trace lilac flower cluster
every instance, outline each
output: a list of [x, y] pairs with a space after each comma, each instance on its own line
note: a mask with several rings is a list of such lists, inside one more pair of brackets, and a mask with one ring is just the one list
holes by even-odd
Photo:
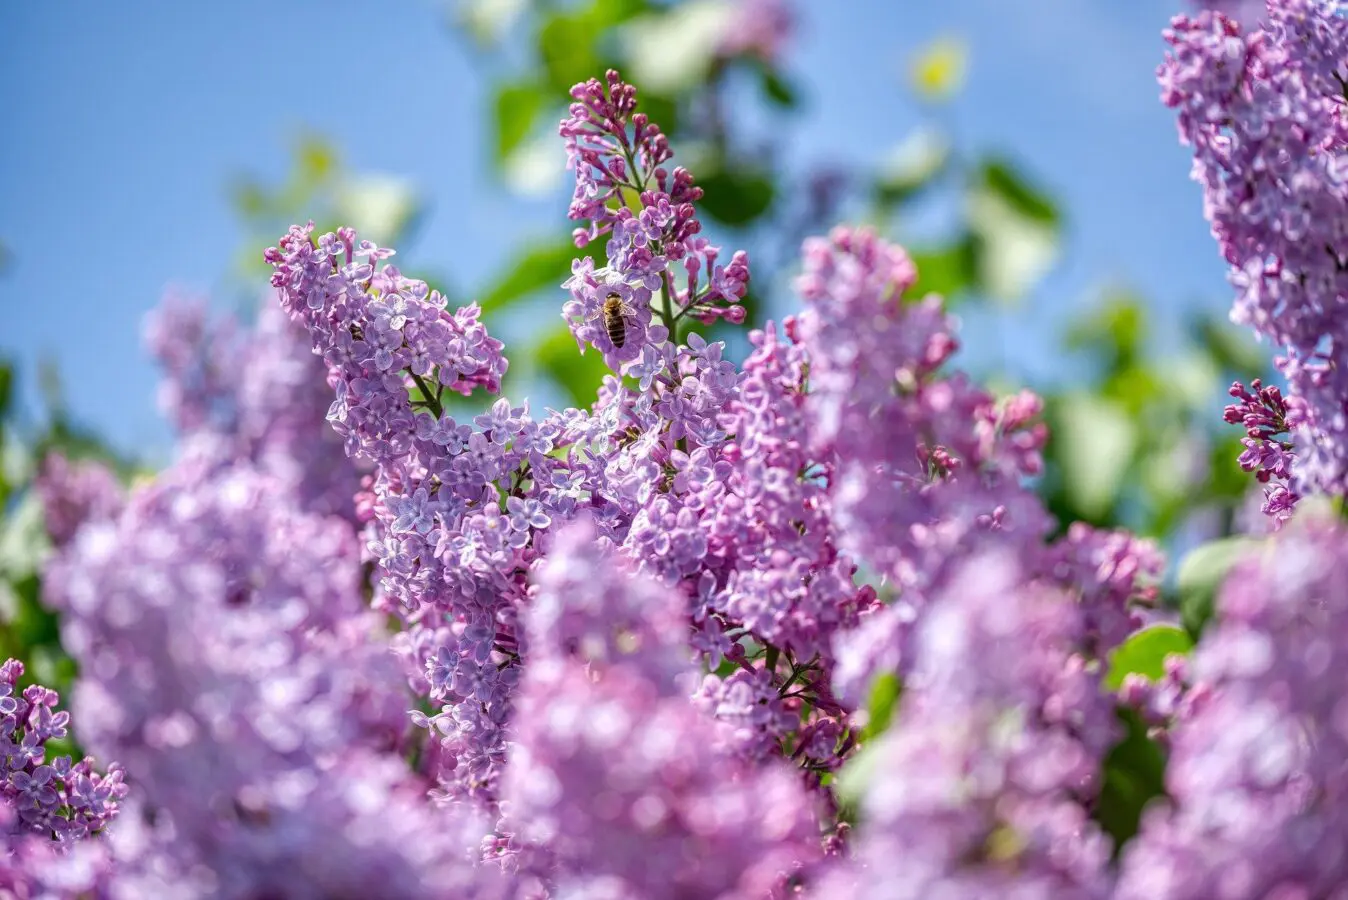
[[1117, 896], [1122, 900], [1136, 898], [1228, 900], [1259, 897], [1341, 897], [1348, 882], [1348, 797], [1348, 746], [1341, 676], [1348, 651], [1348, 570], [1344, 566], [1348, 535], [1335, 523], [1297, 521], [1283, 529], [1272, 547], [1237, 566], [1220, 593], [1215, 627], [1205, 634], [1185, 674], [1195, 685], [1170, 730], [1172, 748], [1166, 780], [1169, 802], [1149, 811], [1139, 838], [1126, 849]]
[[1228, 393], [1240, 402], [1226, 406], [1224, 413], [1225, 422], [1244, 425], [1246, 436], [1241, 440], [1246, 449], [1237, 460], [1243, 470], [1254, 473], [1259, 482], [1265, 485], [1262, 511], [1278, 525], [1288, 519], [1300, 497], [1290, 486], [1294, 457], [1292, 440], [1285, 436], [1297, 428], [1300, 422], [1303, 405], [1299, 397], [1284, 398], [1276, 386], [1264, 386], [1259, 379], [1254, 379], [1248, 389], [1239, 382], [1233, 384]]
[[152, 484], [135, 491], [118, 519], [89, 522], [48, 568], [48, 584], [64, 611], [63, 644], [89, 674], [78, 681], [75, 698], [81, 741], [122, 762], [133, 792], [106, 849], [113, 863], [100, 884], [107, 895], [169, 897], [488, 896], [506, 883], [474, 863], [482, 826], [468, 810], [432, 807], [424, 798], [428, 783], [409, 768], [402, 755], [413, 750], [406, 710], [409, 702], [379, 615], [366, 607], [356, 536], [343, 520], [301, 510], [281, 480], [239, 460], [223, 466], [212, 453], [187, 453]]
[[1283, 518], [1299, 495], [1348, 493], [1348, 378], [1341, 363], [1348, 328], [1344, 300], [1348, 290], [1348, 187], [1344, 150], [1345, 79], [1348, 75], [1348, 20], [1334, 0], [1292, 0], [1269, 4], [1265, 23], [1242, 34], [1237, 24], [1217, 12], [1177, 17], [1165, 35], [1172, 48], [1159, 73], [1164, 103], [1177, 110], [1181, 140], [1194, 149], [1193, 177], [1204, 187], [1204, 208], [1225, 259], [1231, 266], [1230, 280], [1237, 293], [1232, 320], [1249, 326], [1285, 354], [1275, 361], [1289, 386], [1288, 401], [1298, 404], [1288, 487], [1269, 496], [1268, 513]]
[[178, 430], [181, 442], [201, 446], [194, 452], [215, 452], [221, 460], [248, 460], [286, 485], [304, 509], [356, 519], [353, 501], [361, 475], [356, 463], [347, 459], [340, 439], [324, 426], [324, 417], [331, 400], [331, 388], [325, 383], [326, 368], [311, 352], [307, 334], [270, 301], [263, 305], [252, 328], [245, 329], [228, 316], [212, 321], [205, 301], [170, 292], [145, 322], [146, 343], [166, 373], [160, 388], [160, 406]]
[[125, 493], [115, 474], [103, 463], [93, 460], [72, 460], [57, 451], [43, 457], [34, 482], [34, 487], [43, 509], [44, 527], [53, 545], [58, 548], [67, 545], [82, 525], [88, 521], [113, 519], [119, 514], [125, 501]]
[[[997, 398], [948, 367], [958, 339], [939, 297], [907, 298], [917, 273], [905, 251], [864, 229], [841, 228], [805, 244], [800, 314], [754, 332], [743, 364], [681, 325], [682, 318], [738, 320], [750, 272], [744, 254], [723, 257], [700, 233], [697, 187], [616, 73], [578, 86], [562, 130], [576, 177], [577, 244], [606, 237], [605, 262], [575, 261], [564, 311], [581, 348], [595, 347], [613, 369], [589, 408], [536, 412], [497, 396], [508, 362], [473, 305], [456, 310], [353, 231], [295, 227], [266, 253], [279, 301], [247, 335], [171, 304], [150, 331], [168, 371], [167, 406], [185, 435], [177, 463], [124, 497], [100, 476], [53, 460], [41, 488], [58, 551], [43, 576], [81, 675], [74, 695], [80, 742], [124, 765], [53, 806], [31, 750], [65, 724], [44, 689], [31, 687], [3, 736], [14, 745], [0, 827], [31, 832], [0, 851], [0, 889], [22, 897], [462, 897], [485, 898], [1183, 897], [1330, 896], [1346, 879], [1342, 713], [1332, 677], [1348, 639], [1341, 528], [1296, 523], [1230, 581], [1194, 660], [1107, 691], [1104, 675], [1157, 593], [1163, 560], [1151, 542], [1074, 523], [1050, 543], [1051, 518], [1028, 486], [1047, 437], [1034, 394]], [[1168, 799], [1148, 813], [1135, 843], [1116, 848], [1097, 823], [1120, 704], [1135, 707], [1171, 756]], [[1251, 467], [1298, 490], [1305, 473], [1280, 436], [1322, 430], [1324, 409], [1295, 378], [1289, 398], [1259, 384], [1234, 391]], [[836, 793], [856, 765], [871, 775], [855, 809]], [[1272, 37], [1241, 38], [1209, 15], [1243, 55], [1270, 52]], [[54, 855], [44, 833], [103, 831]], [[87, 797], [103, 798], [98, 825], [71, 826]], [[877, 684], [895, 689], [894, 714], [868, 703]], [[480, 415], [460, 413], [453, 394], [489, 399]]]
[[1039, 897], [1090, 898], [1108, 896], [1110, 843], [1089, 818], [1087, 803], [1097, 789], [1100, 760], [1115, 738], [1112, 705], [1100, 685], [1100, 671], [1086, 666], [1078, 650], [1088, 635], [1080, 609], [1068, 596], [1024, 582], [1014, 557], [999, 555], [971, 557], [953, 577], [917, 630], [914, 645], [918, 661], [909, 675], [900, 722], [870, 748], [875, 774], [862, 801], [863, 824], [853, 859], [838, 866], [818, 888], [817, 897]]
[[526, 620], [532, 657], [521, 688], [516, 744], [503, 789], [504, 803], [524, 839], [549, 848], [555, 863], [556, 897], [761, 897], [818, 853], [818, 826], [807, 793], [784, 765], [747, 767], [716, 738], [715, 723], [688, 704], [688, 685], [697, 679], [687, 649], [684, 598], [642, 577], [633, 577], [612, 547], [602, 546], [592, 525], [583, 521], [558, 534], [557, 544], [539, 576], [537, 604]]
[[[615, 371], [640, 359], [643, 367], [655, 361], [644, 352], [673, 338], [678, 321], [687, 315], [706, 323], [722, 318], [735, 323], [744, 321], [744, 308], [737, 304], [745, 295], [749, 278], [747, 254], [737, 251], [726, 264], [719, 264], [719, 251], [703, 236], [694, 204], [703, 195], [686, 168], [665, 168], [673, 154], [661, 129], [636, 110], [636, 90], [610, 69], [604, 82], [594, 79], [573, 88], [570, 114], [560, 127], [577, 184], [568, 217], [590, 224], [573, 232], [579, 248], [606, 234], [608, 265], [596, 269], [588, 256], [577, 260], [567, 284], [573, 298], [562, 310], [582, 351], [587, 343], [595, 347]], [[626, 335], [616, 345], [605, 322], [604, 304], [614, 296], [631, 312], [621, 327]]]
[[62, 843], [78, 841], [102, 830], [117, 814], [126, 791], [121, 768], [114, 763], [104, 775], [95, 771], [92, 757], [73, 762], [69, 754], [47, 759], [47, 742], [67, 738], [70, 712], [55, 710], [60, 697], [57, 692], [36, 684], [17, 690], [25, 666], [17, 660], [10, 659], [0, 666], [0, 808], [8, 809], [9, 821], [0, 823], [0, 834], [38, 834]]

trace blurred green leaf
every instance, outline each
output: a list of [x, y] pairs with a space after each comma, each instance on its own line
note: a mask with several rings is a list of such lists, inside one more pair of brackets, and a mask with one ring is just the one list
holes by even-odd
[[1061, 466], [1065, 489], [1073, 506], [1086, 519], [1097, 522], [1106, 516], [1118, 498], [1138, 441], [1138, 427], [1123, 408], [1113, 402], [1082, 391], [1061, 397], [1052, 408], [1051, 453]]
[[745, 165], [740, 167], [717, 169], [698, 179], [698, 184], [705, 190], [700, 206], [701, 210], [717, 221], [733, 227], [745, 226], [761, 216], [771, 207], [775, 194], [775, 183], [769, 172]]
[[984, 162], [966, 195], [967, 213], [977, 255], [980, 287], [993, 298], [1008, 302], [1019, 300], [1057, 261], [1061, 231], [1060, 216], [1054, 203], [1046, 194], [1031, 185], [1007, 163], [995, 159]]
[[409, 180], [391, 175], [371, 173], [343, 177], [336, 187], [334, 199], [334, 216], [343, 223], [357, 228], [363, 236], [383, 245], [393, 245], [405, 240], [411, 227], [421, 212], [421, 203], [417, 190]]
[[245, 219], [254, 219], [266, 216], [269, 212], [270, 204], [266, 191], [255, 181], [245, 176], [241, 176], [235, 179], [230, 188], [230, 197], [236, 212]]
[[1116, 691], [1122, 686], [1125, 677], [1130, 674], [1141, 674], [1151, 681], [1158, 681], [1165, 675], [1164, 662], [1172, 654], [1187, 655], [1194, 645], [1191, 637], [1184, 629], [1171, 625], [1159, 624], [1147, 627], [1135, 633], [1110, 654], [1109, 669], [1104, 683], [1109, 690]]
[[1133, 711], [1120, 708], [1115, 712], [1124, 727], [1124, 736], [1111, 750], [1104, 761], [1100, 797], [1094, 808], [1094, 815], [1101, 826], [1114, 840], [1114, 851], [1116, 858], [1125, 843], [1137, 833], [1142, 814], [1147, 804], [1165, 793], [1165, 758], [1159, 746], [1147, 736], [1147, 728]]
[[875, 185], [877, 201], [888, 206], [898, 205], [913, 198], [934, 182], [949, 166], [952, 155], [948, 139], [940, 132], [930, 128], [921, 128], [913, 132], [898, 145], [881, 164]]
[[1244, 536], [1232, 536], [1207, 543], [1190, 551], [1179, 564], [1177, 575], [1177, 590], [1181, 615], [1185, 628], [1196, 640], [1214, 611], [1216, 594], [1230, 569], [1239, 562], [1257, 555], [1262, 545], [1260, 540]]
[[0, 521], [0, 572], [11, 581], [36, 574], [48, 546], [42, 515], [42, 507], [35, 492], [27, 491], [13, 510]]
[[946, 298], [947, 305], [952, 305], [973, 286], [976, 278], [974, 251], [967, 237], [940, 248], [914, 251], [909, 254], [917, 268], [918, 276], [916, 283], [905, 295], [917, 301], [931, 293], [938, 294]]
[[764, 94], [770, 101], [779, 106], [790, 109], [799, 105], [799, 97], [797, 89], [774, 67], [754, 57], [753, 63], [759, 75], [760, 85]]
[[544, 87], [532, 81], [518, 81], [498, 84], [495, 89], [493, 101], [495, 134], [495, 152], [492, 159], [498, 164], [502, 163], [524, 141], [550, 96]]
[[583, 250], [576, 248], [568, 238], [558, 243], [537, 244], [527, 247], [505, 266], [505, 273], [497, 283], [480, 296], [479, 301], [485, 312], [493, 313], [540, 290], [551, 288], [558, 289], [570, 276], [573, 259], [587, 255], [593, 256], [603, 251], [598, 244], [592, 244]]
[[719, 0], [689, 0], [631, 20], [621, 31], [626, 67], [631, 73], [633, 82], [656, 91], [672, 94], [684, 94], [706, 82], [710, 74], [719, 39], [733, 16], [734, 8]]
[[0, 359], [0, 420], [8, 416], [13, 398], [14, 370], [12, 363], [5, 359]]
[[537, 35], [537, 47], [548, 85], [553, 93], [561, 92], [560, 97], [575, 84], [591, 77], [602, 77], [603, 73], [594, 47], [595, 35], [589, 16], [582, 12], [554, 12], [545, 17]]
[[1238, 328], [1224, 318], [1205, 314], [1191, 326], [1198, 334], [1203, 347], [1210, 353], [1215, 363], [1222, 369], [1239, 373], [1257, 373], [1267, 371], [1269, 365], [1267, 352], [1250, 337], [1248, 330]]
[[307, 183], [321, 182], [335, 172], [338, 167], [338, 153], [331, 141], [325, 137], [314, 133], [307, 133], [300, 136], [296, 143], [294, 160], [297, 175]]
[[1116, 287], [1107, 291], [1093, 309], [1073, 321], [1065, 334], [1064, 342], [1068, 349], [1087, 352], [1101, 361], [1106, 375], [1115, 375], [1126, 369], [1136, 366], [1148, 334], [1146, 301], [1130, 290]]
[[553, 380], [566, 391], [571, 404], [584, 408], [593, 402], [598, 387], [602, 384], [604, 376], [611, 373], [600, 354], [592, 349], [583, 355], [579, 352], [573, 335], [564, 325], [549, 333], [535, 349], [533, 356], [542, 370]]
[[836, 788], [838, 799], [845, 809], [844, 819], [855, 822], [861, 804], [877, 771], [883, 757], [882, 750], [885, 738], [863, 745], [851, 756], [837, 773]]
[[872, 684], [868, 705], [868, 719], [862, 740], [869, 740], [883, 733], [888, 729], [901, 694], [901, 683], [897, 675], [887, 672], [877, 677]]

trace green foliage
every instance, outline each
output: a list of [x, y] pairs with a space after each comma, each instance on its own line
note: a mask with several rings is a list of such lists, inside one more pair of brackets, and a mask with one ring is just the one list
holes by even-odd
[[520, 145], [530, 133], [536, 120], [550, 99], [548, 92], [542, 85], [531, 81], [515, 81], [498, 84], [494, 89], [493, 107], [494, 111], [494, 152], [490, 155], [496, 165], [500, 166]]
[[503, 275], [478, 298], [486, 314], [493, 315], [517, 302], [543, 290], [557, 290], [570, 273], [571, 262], [576, 257], [601, 253], [600, 245], [595, 244], [583, 251], [577, 249], [568, 237], [560, 242], [539, 242], [523, 248], [505, 268]]
[[1122, 405], [1083, 391], [1053, 398], [1048, 408], [1048, 419], [1057, 451], [1055, 457], [1063, 488], [1078, 519], [1098, 524], [1108, 523], [1122, 490], [1137, 447], [1139, 435], [1138, 425]]
[[902, 683], [895, 673], [884, 673], [877, 677], [872, 685], [867, 710], [868, 714], [867, 723], [863, 733], [863, 741], [867, 741], [883, 733], [888, 729], [902, 693]]
[[1116, 857], [1126, 842], [1137, 833], [1142, 813], [1148, 803], [1165, 794], [1165, 758], [1159, 746], [1147, 736], [1146, 728], [1135, 712], [1121, 708], [1115, 712], [1124, 729], [1124, 736], [1111, 750], [1104, 761], [1100, 794], [1095, 807], [1095, 817], [1105, 832], [1113, 838]]
[[1193, 649], [1193, 640], [1185, 630], [1171, 625], [1156, 624], [1136, 632], [1110, 654], [1108, 673], [1105, 680], [1106, 687], [1115, 692], [1121, 687], [1126, 676], [1130, 674], [1140, 674], [1152, 681], [1160, 680], [1164, 675], [1165, 660], [1172, 654], [1186, 655]]
[[1214, 612], [1216, 595], [1227, 575], [1238, 562], [1255, 557], [1260, 551], [1262, 541], [1250, 537], [1234, 536], [1210, 542], [1191, 550], [1180, 563], [1177, 574], [1177, 587], [1180, 609], [1185, 630], [1196, 639]]
[[705, 192], [700, 205], [701, 211], [714, 220], [733, 227], [743, 227], [760, 218], [771, 208], [776, 191], [775, 180], [770, 172], [761, 167], [747, 164], [733, 164], [722, 168], [713, 168], [698, 176], [698, 183]]
[[593, 401], [597, 389], [602, 382], [604, 376], [611, 373], [600, 354], [593, 350], [583, 355], [579, 353], [573, 336], [568, 329], [560, 328], [548, 334], [534, 349], [533, 357], [542, 370], [564, 390], [570, 403], [579, 407], [588, 407]]
[[967, 216], [976, 256], [979, 288], [993, 299], [1009, 302], [1021, 300], [1057, 260], [1062, 228], [1060, 215], [1052, 199], [1005, 160], [991, 157], [981, 163], [966, 193]]

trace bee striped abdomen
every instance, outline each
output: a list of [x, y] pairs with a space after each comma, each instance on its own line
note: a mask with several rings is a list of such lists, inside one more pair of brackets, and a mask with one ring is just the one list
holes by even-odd
[[618, 294], [614, 293], [607, 296], [602, 309], [603, 318], [608, 337], [615, 347], [620, 348], [625, 344], [627, 324], [626, 317], [630, 310]]

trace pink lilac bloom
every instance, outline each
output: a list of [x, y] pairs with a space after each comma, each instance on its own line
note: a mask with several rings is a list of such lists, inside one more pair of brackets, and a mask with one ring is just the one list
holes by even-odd
[[1110, 896], [1110, 841], [1089, 818], [1087, 804], [1098, 788], [1099, 764], [1116, 737], [1112, 704], [1100, 685], [1100, 670], [1084, 665], [1078, 651], [1087, 634], [1079, 608], [1070, 596], [1024, 581], [1013, 556], [973, 556], [959, 569], [918, 627], [914, 639], [917, 662], [906, 683], [898, 722], [866, 750], [873, 755], [872, 775], [860, 800], [861, 824], [851, 858], [837, 863], [809, 895], [820, 898], [1097, 898]]
[[1231, 266], [1229, 278], [1237, 295], [1231, 318], [1265, 338], [1282, 354], [1274, 361], [1288, 385], [1287, 402], [1296, 405], [1288, 485], [1269, 497], [1269, 515], [1285, 517], [1298, 497], [1318, 492], [1341, 496], [1348, 492], [1348, 381], [1339, 362], [1344, 352], [1348, 287], [1348, 170], [1344, 154], [1344, 60], [1348, 58], [1348, 23], [1341, 4], [1327, 0], [1290, 0], [1270, 5], [1263, 27], [1244, 32], [1230, 19], [1212, 12], [1176, 17], [1165, 34], [1172, 49], [1158, 71], [1164, 103], [1177, 111], [1180, 139], [1194, 150], [1193, 176], [1204, 188], [1204, 209], [1224, 258]]
[[1182, 676], [1195, 686], [1169, 731], [1171, 748], [1166, 780], [1168, 800], [1145, 813], [1141, 834], [1124, 850], [1117, 898], [1240, 900], [1267, 897], [1344, 897], [1348, 878], [1348, 745], [1341, 677], [1348, 651], [1348, 536], [1339, 522], [1298, 518], [1231, 572], [1220, 590], [1215, 620], [1205, 632]]
[[91, 757], [74, 762], [69, 755], [48, 755], [46, 743], [68, 737], [70, 713], [56, 708], [59, 701], [57, 692], [36, 684], [19, 690], [18, 681], [25, 671], [22, 662], [11, 658], [0, 666], [0, 807], [6, 810], [6, 822], [0, 825], [0, 836], [25, 834], [36, 835], [63, 845], [83, 839], [102, 831], [116, 817], [126, 789], [121, 768], [115, 763], [103, 774], [96, 771]]
[[243, 464], [221, 466], [212, 456], [187, 456], [131, 497], [117, 521], [89, 523], [49, 566], [47, 580], [65, 612], [62, 643], [82, 667], [74, 699], [82, 741], [123, 761], [137, 811], [125, 829], [109, 829], [110, 850], [117, 859], [110, 897], [309, 897], [354, 896], [425, 897], [491, 896], [505, 885], [497, 874], [473, 864], [482, 827], [467, 810], [435, 806], [426, 798], [427, 782], [409, 769], [401, 754], [411, 748], [405, 689], [377, 616], [363, 602], [358, 544], [346, 522], [297, 509], [277, 479]]

